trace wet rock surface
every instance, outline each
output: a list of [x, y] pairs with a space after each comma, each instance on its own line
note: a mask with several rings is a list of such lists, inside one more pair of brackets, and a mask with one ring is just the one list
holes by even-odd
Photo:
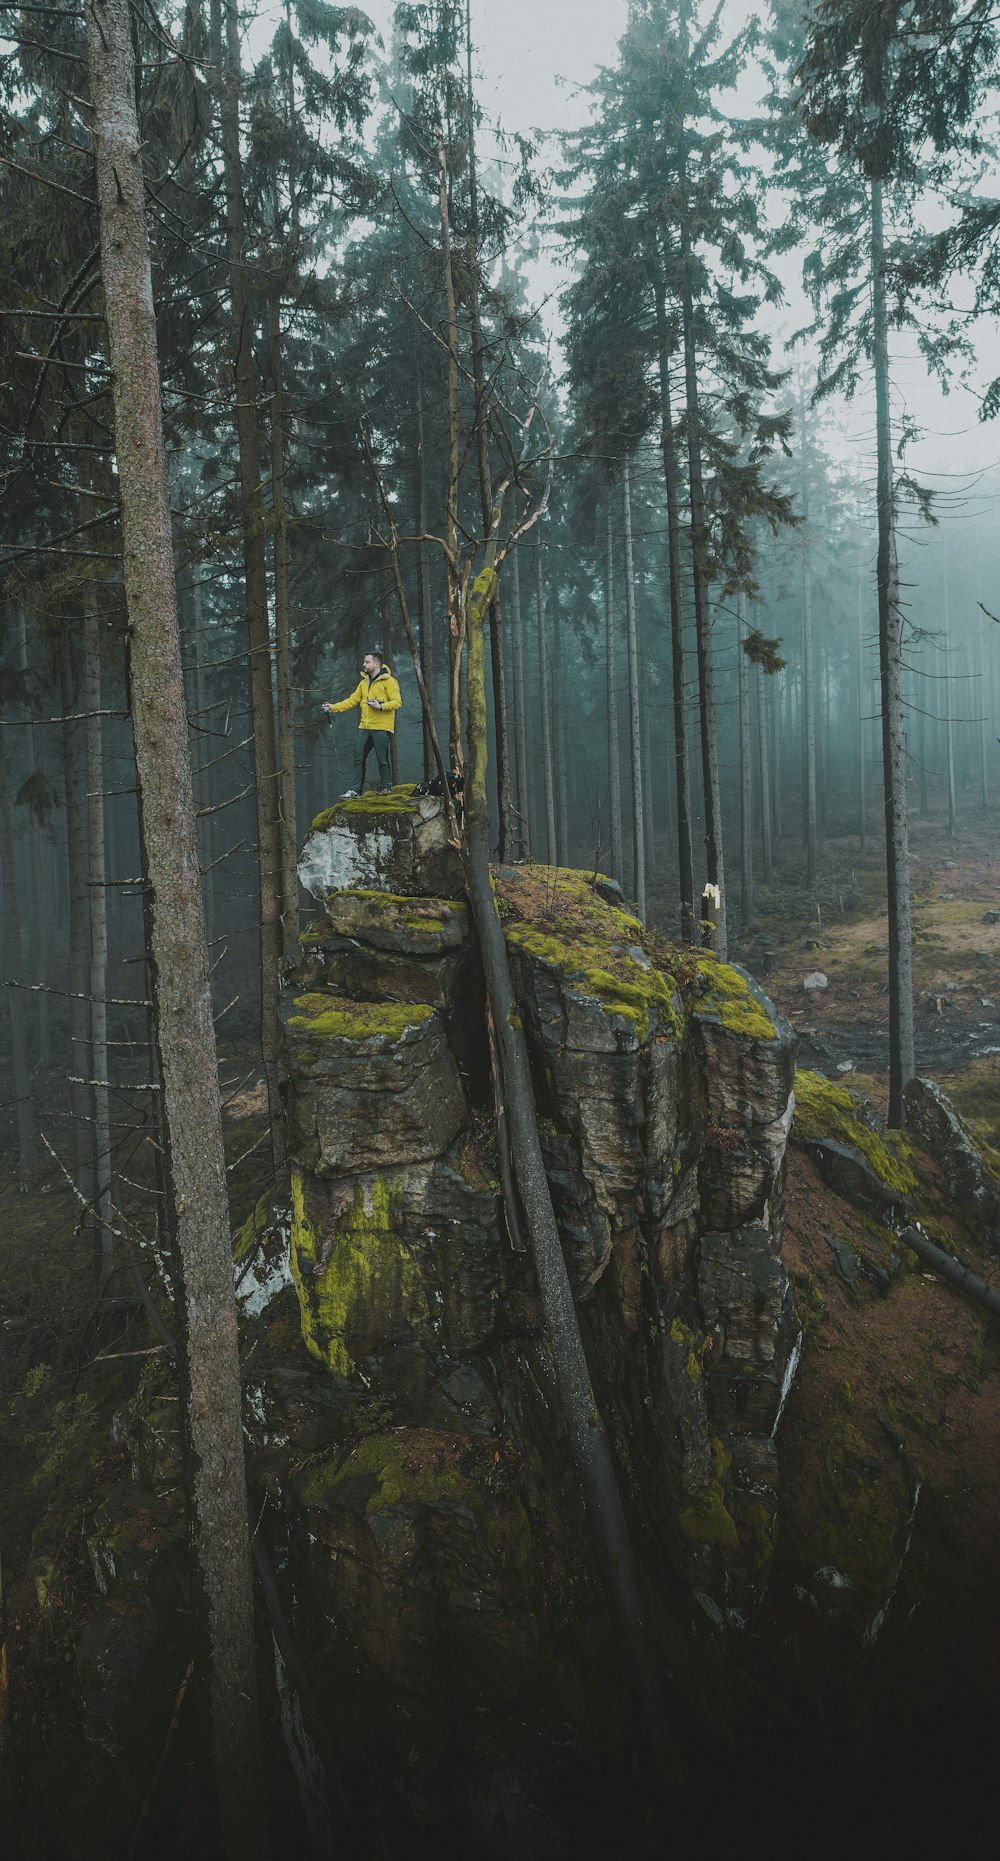
[[[393, 1698], [413, 1692], [433, 1723], [447, 1693], [507, 1700], [522, 1688], [540, 1726], [552, 1710], [574, 1716], [608, 1653], [576, 1482], [563, 1438], [530, 1257], [512, 1252], [502, 1211], [478, 969], [464, 905], [441, 881], [440, 816], [425, 822], [411, 801], [368, 817], [351, 802], [320, 818], [302, 865], [322, 910], [303, 938], [303, 964], [284, 996], [291, 1179], [287, 1279], [279, 1278], [266, 1210], [240, 1245], [260, 1345], [253, 1411], [259, 1469], [281, 1504], [302, 1619], [353, 1622], [352, 1638]], [[795, 1036], [747, 974], [722, 963], [652, 948], [613, 884], [577, 873], [520, 866], [497, 873], [497, 895], [532, 1062], [544, 1158], [599, 1399], [619, 1456], [646, 1582], [692, 1596], [719, 1621], [750, 1607], [767, 1574], [779, 1489], [773, 1431], [798, 1344], [792, 1290], [780, 1258], [781, 1184], [792, 1102]]]
[[904, 1091], [904, 1115], [907, 1126], [926, 1150], [937, 1159], [949, 1192], [962, 1212], [979, 1224], [993, 1252], [1000, 1252], [1000, 1184], [989, 1171], [973, 1138], [939, 1086], [931, 1080], [918, 1077], [908, 1083]]

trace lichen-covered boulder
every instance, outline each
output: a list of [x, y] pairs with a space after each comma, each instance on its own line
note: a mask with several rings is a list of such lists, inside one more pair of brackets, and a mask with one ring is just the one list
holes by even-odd
[[459, 1072], [439, 1014], [425, 1003], [363, 1002], [316, 992], [286, 997], [283, 1009], [288, 1071], [288, 1136], [290, 1153], [301, 1163], [320, 1173], [345, 1173], [371, 1167], [388, 1157], [399, 1163], [426, 1160], [441, 1155], [465, 1124], [467, 1109]]
[[903, 1089], [905, 1125], [929, 1155], [938, 1162], [950, 1195], [963, 1214], [973, 1221], [994, 1252], [1000, 1251], [1000, 1182], [989, 1171], [971, 1134], [936, 1082], [916, 1076]]
[[303, 1334], [309, 1353], [337, 1378], [360, 1377], [366, 1386], [417, 1403], [458, 1364], [483, 1348], [496, 1329], [502, 1288], [495, 1184], [472, 1181], [455, 1165], [438, 1160], [430, 1165], [397, 1166], [332, 1180], [294, 1170], [291, 1270], [300, 1302]]
[[417, 796], [412, 787], [399, 786], [386, 795], [372, 793], [339, 802], [316, 818], [301, 851], [298, 867], [301, 884], [323, 905], [331, 894], [361, 889], [416, 896], [457, 899], [464, 896], [464, 871], [459, 850], [452, 844], [447, 815], [439, 798]]

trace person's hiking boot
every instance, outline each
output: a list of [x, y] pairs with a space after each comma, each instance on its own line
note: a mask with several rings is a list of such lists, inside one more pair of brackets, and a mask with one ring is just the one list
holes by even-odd
[[339, 798], [339, 800], [344, 800], [348, 799], [359, 798], [359, 791], [352, 789], [343, 792]]

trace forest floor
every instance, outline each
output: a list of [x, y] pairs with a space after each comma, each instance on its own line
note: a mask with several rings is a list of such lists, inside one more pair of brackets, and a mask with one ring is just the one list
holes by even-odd
[[[821, 880], [811, 892], [805, 886], [804, 871], [783, 869], [781, 881], [770, 889], [758, 888], [756, 923], [750, 932], [736, 926], [731, 954], [750, 969], [799, 1034], [798, 1065], [847, 1081], [863, 1074], [869, 1096], [883, 1103], [888, 1062], [888, 959], [883, 850], [876, 831], [862, 857], [856, 837], [828, 840], [821, 851]], [[938, 1080], [981, 1139], [996, 1146], [1000, 1137], [1000, 826], [994, 821], [968, 821], [949, 840], [940, 821], [914, 818], [910, 826], [916, 1064], [918, 1072]], [[805, 978], [815, 971], [826, 977], [826, 988], [806, 989]]]

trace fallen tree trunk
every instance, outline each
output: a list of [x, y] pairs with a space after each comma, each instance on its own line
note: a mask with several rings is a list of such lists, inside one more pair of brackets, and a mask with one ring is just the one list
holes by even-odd
[[909, 1248], [940, 1277], [974, 1301], [994, 1317], [1000, 1317], [1000, 1293], [959, 1261], [931, 1242], [921, 1229], [911, 1225], [901, 1231], [898, 1237], [901, 1244]]

